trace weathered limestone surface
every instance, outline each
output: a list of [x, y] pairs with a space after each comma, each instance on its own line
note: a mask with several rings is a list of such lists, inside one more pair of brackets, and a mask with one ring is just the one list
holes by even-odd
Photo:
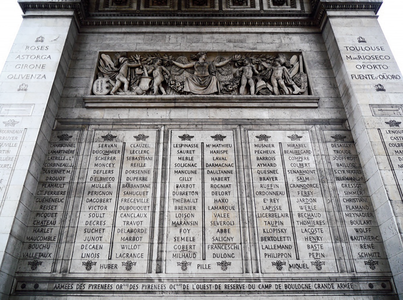
[[[399, 102], [403, 87], [400, 73], [376, 20], [379, 1], [306, 1], [202, 0], [166, 1], [162, 0], [46, 1], [22, 0], [21, 5], [25, 14], [23, 24], [0, 79], [0, 151], [1, 239], [1, 290], [3, 299], [157, 299], [195, 299], [231, 297], [254, 299], [393, 299], [402, 298], [402, 190], [403, 148], [401, 123], [403, 107]], [[190, 88], [174, 90], [172, 80]], [[267, 94], [257, 92], [263, 84]], [[302, 83], [307, 78], [306, 92]], [[227, 87], [233, 82], [234, 92]]]
[[[365, 17], [350, 15], [347, 21], [343, 13], [329, 12], [329, 20], [324, 31], [324, 36], [343, 101], [366, 178], [388, 256], [396, 282], [401, 282], [403, 269], [401, 263], [403, 254], [402, 233], [402, 204], [401, 181], [399, 157], [402, 144], [395, 142], [400, 140], [400, 113], [393, 113], [393, 109], [399, 109], [403, 88], [401, 81], [401, 74], [375, 17], [369, 14]], [[359, 33], [366, 38], [366, 42], [359, 42], [355, 33]], [[402, 284], [397, 284], [398, 293], [402, 295]], [[354, 28], [354, 36], [350, 29]], [[380, 88], [378, 84], [382, 85], [384, 89]], [[376, 93], [372, 92], [375, 87]]]
[[72, 22], [73, 13], [63, 12], [55, 15], [52, 19], [41, 19], [31, 18], [27, 15], [17, 36], [0, 78], [0, 104], [1, 110], [0, 115], [2, 136], [1, 141], [2, 158], [1, 175], [1, 247], [0, 251], [2, 264], [1, 273], [1, 288], [2, 297], [6, 297], [10, 292], [19, 256], [18, 252], [21, 249], [32, 204], [32, 196], [36, 190], [42, 165], [47, 151], [47, 142], [50, 136], [58, 108], [60, 97], [68, 70], [68, 63], [71, 58], [76, 32], [75, 26]]

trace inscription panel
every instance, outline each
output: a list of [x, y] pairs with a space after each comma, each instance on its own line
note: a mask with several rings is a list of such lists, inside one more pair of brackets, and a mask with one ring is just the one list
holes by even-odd
[[309, 132], [273, 131], [250, 131], [248, 136], [252, 173], [252, 181], [257, 223], [259, 253], [262, 272], [266, 273], [271, 272], [337, 272], [332, 242], [314, 157], [310, 140]]
[[122, 292], [139, 293], [146, 293], [153, 296], [156, 294], [160, 297], [164, 297], [161, 293], [177, 294], [190, 293], [198, 296], [206, 293], [218, 295], [222, 295], [222, 293], [242, 294], [246, 293], [251, 297], [259, 297], [262, 293], [273, 294], [286, 292], [301, 293], [312, 295], [324, 294], [333, 295], [337, 292], [346, 292], [350, 294], [357, 292], [375, 293], [383, 296], [393, 294], [393, 284], [388, 280], [353, 281], [342, 279], [336, 281], [326, 280], [294, 280], [291, 282], [282, 282], [274, 279], [268, 280], [260, 279], [259, 283], [252, 281], [244, 281], [235, 283], [227, 279], [220, 280], [218, 283], [214, 283], [202, 281], [181, 282], [169, 280], [164, 280], [164, 283], [156, 283], [150, 280], [146, 280], [142, 282], [128, 283], [127, 281], [113, 282], [102, 279], [98, 281], [90, 280], [85, 282], [73, 280], [61, 283], [47, 283], [30, 281], [22, 283], [18, 283], [16, 289], [21, 293], [31, 291], [42, 291], [46, 290], [65, 293], [68, 292], [99, 292], [106, 294], [113, 292], [115, 295]]
[[122, 273], [146, 273], [150, 259], [149, 254], [153, 243], [150, 237], [153, 233], [152, 215], [155, 209], [152, 195], [155, 183], [154, 171], [156, 131], [137, 131], [96, 131], [91, 148], [82, 203], [75, 242], [71, 268], [71, 272]]
[[[5, 129], [1, 128], [0, 131], [0, 189], [0, 211], [1, 213], [4, 204], [6, 193], [9, 187], [9, 182], [13, 173], [13, 169], [20, 151], [21, 143], [24, 137], [25, 133], [25, 129]], [[11, 120], [8, 123], [4, 122], [6, 126]]]
[[385, 152], [388, 166], [382, 168], [390, 169], [392, 177], [396, 184], [396, 188], [389, 186], [389, 190], [390, 198], [394, 200], [403, 198], [403, 182], [402, 177], [403, 173], [402, 168], [403, 170], [403, 135], [402, 137], [403, 131], [402, 127], [400, 129], [401, 121], [399, 117], [398, 120], [389, 120], [385, 123], [385, 127], [389, 127], [388, 129], [378, 128], [378, 132], [383, 148]]
[[[393, 291], [389, 275], [390, 271], [377, 223], [355, 147], [349, 132], [325, 130], [314, 136], [318, 127], [308, 130], [254, 130], [166, 129], [160, 137], [160, 131], [148, 129], [119, 130], [55, 131], [42, 171], [17, 272], [21, 275], [16, 285], [17, 293], [35, 290], [60, 292], [79, 291], [94, 291], [105, 293], [124, 291], [155, 293], [167, 292], [172, 293], [220, 293], [224, 291], [256, 293], [294, 291], [325, 294], [340, 291], [368, 290], [389, 294]], [[383, 130], [385, 141], [400, 143], [400, 131]], [[161, 282], [156, 283], [148, 274], [161, 273]], [[41, 277], [39, 284], [29, 278], [29, 272]], [[320, 136], [324, 147], [316, 147], [313, 139]], [[64, 280], [58, 280], [54, 274], [62, 274]], [[339, 258], [340, 249], [347, 255]], [[331, 175], [325, 180], [321, 174]]]
[[384, 250], [382, 238], [379, 230], [374, 211], [365, 182], [364, 175], [362, 170], [351, 134], [347, 132], [329, 132], [325, 132], [326, 144], [329, 154], [332, 170], [336, 184], [340, 202], [341, 211], [344, 219], [352, 254], [357, 272], [365, 272], [372, 273], [381, 271], [385, 272], [390, 271], [386, 254]]
[[224, 272], [239, 273], [243, 271], [242, 260], [239, 203], [237, 188], [236, 167], [233, 131], [172, 131], [171, 136], [170, 158], [169, 167], [170, 171], [168, 205], [167, 259], [166, 264], [167, 273], [220, 273]]
[[29, 221], [17, 271], [22, 272], [55, 272], [55, 261], [60, 250], [60, 242], [63, 235], [63, 227], [66, 220], [66, 213], [71, 195], [72, 182], [72, 176], [78, 153], [78, 147], [79, 131], [54, 131], [52, 135], [47, 156], [44, 163], [37, 190], [33, 202], [31, 217]]

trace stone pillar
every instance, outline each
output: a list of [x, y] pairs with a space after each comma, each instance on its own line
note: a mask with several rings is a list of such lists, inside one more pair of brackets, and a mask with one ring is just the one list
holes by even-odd
[[24, 19], [0, 78], [0, 225], [0, 259], [1, 263], [0, 278], [0, 299], [6, 299], [9, 295], [22, 244], [30, 214], [30, 210], [41, 170], [44, 161], [51, 132], [54, 124], [61, 92], [67, 72], [77, 34], [77, 29], [73, 11], [54, 11], [50, 14], [45, 12], [27, 10]]
[[352, 132], [363, 169], [390, 264], [399, 296], [403, 300], [403, 244], [402, 237], [403, 215], [403, 125], [403, 91], [402, 76], [399, 70], [377, 20], [376, 11], [381, 1], [359, 1], [354, 8], [346, 10], [346, 5], [340, 1], [330, 4], [331, 1], [320, 1], [326, 17], [323, 21], [323, 35]]

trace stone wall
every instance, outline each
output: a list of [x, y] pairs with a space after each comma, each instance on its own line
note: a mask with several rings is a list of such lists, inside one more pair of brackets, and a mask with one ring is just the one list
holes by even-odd
[[[233, 27], [201, 26], [165, 27], [160, 24], [145, 26], [115, 26], [102, 16], [111, 10], [132, 10], [138, 4], [143, 15], [150, 3], [131, 1], [90, 2], [90, 15], [81, 15], [82, 4], [74, 6], [78, 34], [74, 23], [65, 28], [66, 40], [50, 86], [42, 100], [43, 114], [8, 121], [8, 116], [0, 114], [5, 126], [13, 126], [13, 131], [4, 128], [2, 139], [20, 139], [24, 155], [14, 155], [16, 161], [32, 158], [30, 166], [9, 177], [18, 181], [22, 196], [13, 197], [15, 212], [3, 208], [1, 218], [15, 224], [4, 232], [3, 295], [12, 299], [82, 298], [101, 297], [116, 299], [124, 297], [194, 299], [227, 295], [257, 299], [264, 297], [347, 299], [397, 299], [401, 289], [398, 279], [401, 275], [400, 194], [400, 117], [402, 108], [397, 104], [402, 82], [386, 43], [381, 39], [373, 11], [379, 4], [358, 2], [356, 9], [364, 9], [356, 15], [346, 10], [351, 5], [326, 1], [291, 1], [286, 3], [294, 25], [284, 26], [285, 18], [276, 26], [241, 26], [244, 14]], [[157, 62], [144, 59], [149, 53], [175, 57], [163, 62], [170, 71], [172, 62], [182, 55], [189, 56], [205, 51], [208, 64], [218, 55], [229, 58], [234, 71], [241, 58], [273, 54], [273, 60], [265, 62], [267, 70], [275, 72], [275, 56], [279, 59], [279, 67], [287, 65], [288, 71], [275, 82], [286, 81], [290, 93], [253, 95], [249, 84], [243, 96], [241, 90], [226, 94], [215, 91], [199, 95], [194, 93], [143, 94], [133, 86], [111, 89], [120, 80], [116, 76], [127, 58], [132, 64], [128, 71], [143, 77]], [[287, 75], [293, 65], [280, 59], [281, 52], [299, 58], [308, 80], [308, 92], [292, 95], [294, 87]], [[368, 70], [373, 64], [353, 57], [349, 49], [381, 53], [388, 62], [376, 62], [390, 73]], [[18, 89], [32, 102], [37, 85], [18, 81]], [[103, 94], [94, 93], [93, 84], [98, 78], [111, 90]], [[59, 38], [41, 34], [34, 43], [56, 42]], [[12, 52], [7, 71], [17, 67]], [[38, 134], [20, 138], [33, 128], [38, 128]], [[185, 74], [184, 81], [192, 76], [193, 64]], [[23, 9], [36, 10], [26, 0]], [[127, 15], [110, 15], [112, 22]], [[276, 84], [269, 75], [264, 85]], [[129, 23], [144, 21], [137, 15]], [[273, 18], [267, 18], [268, 24], [278, 22]], [[101, 59], [107, 67], [100, 71]], [[258, 2], [266, 8], [271, 2]], [[71, 22], [72, 13], [63, 17]], [[254, 75], [253, 80], [256, 85], [260, 78]], [[318, 11], [308, 17], [311, 8]], [[4, 207], [11, 203], [8, 195]], [[257, 59], [251, 63], [258, 69]], [[213, 16], [211, 21], [222, 22]]]

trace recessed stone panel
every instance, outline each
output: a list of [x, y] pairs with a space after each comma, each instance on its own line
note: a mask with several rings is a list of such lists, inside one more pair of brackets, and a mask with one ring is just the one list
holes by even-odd
[[355, 261], [355, 266], [358, 272], [365, 270], [372, 272], [385, 269], [384, 261], [385, 255], [382, 244], [382, 238], [378, 228], [373, 207], [365, 184], [362, 179], [362, 172], [360, 163], [357, 155], [351, 155], [356, 151], [349, 133], [343, 132], [339, 133], [333, 132], [327, 132], [325, 135], [328, 141], [327, 146], [331, 154], [330, 159], [339, 196], [340, 207], [346, 227], [346, 232], [351, 248], [351, 254]]
[[[222, 292], [246, 284], [252, 291], [275, 290], [280, 291], [304, 289], [317, 292], [341, 282], [346, 275], [342, 270], [350, 265], [357, 274], [389, 272], [386, 255], [372, 205], [368, 196], [360, 164], [349, 131], [324, 130], [322, 138], [326, 149], [319, 150], [313, 139], [313, 129], [298, 130], [264, 127], [267, 129], [242, 127], [242, 134], [234, 127], [224, 128], [220, 126], [199, 128], [183, 126], [160, 130], [145, 128], [123, 129], [92, 126], [84, 131], [54, 131], [41, 175], [18, 268], [18, 274], [44, 273], [61, 268], [68, 270], [67, 278], [85, 278], [89, 275], [97, 277], [97, 289], [105, 285], [101, 278], [111, 275], [117, 283], [106, 288], [111, 291], [116, 288], [138, 292], [152, 288], [164, 291], [186, 290], [197, 294], [209, 288], [203, 280], [206, 275], [212, 280], [209, 289], [215, 292]], [[293, 284], [300, 276], [311, 279], [317, 276], [330, 279], [322, 284]], [[154, 273], [164, 277], [157, 288], [145, 277]], [[62, 292], [66, 286], [61, 282], [43, 289]], [[290, 279], [293, 283], [270, 282], [280, 274]], [[246, 280], [256, 275], [264, 282], [259, 286]], [[219, 279], [223, 275], [236, 281], [232, 287]], [[356, 289], [353, 281], [346, 281], [346, 289]], [[87, 289], [94, 284], [86, 281], [80, 288]], [[323, 180], [324, 164], [330, 177]], [[334, 198], [329, 198], [329, 188], [336, 192]], [[350, 254], [345, 258], [339, 257], [342, 250]], [[188, 276], [199, 282], [189, 285]], [[130, 287], [123, 280], [135, 280]], [[174, 279], [180, 286], [175, 287], [169, 281]]]
[[259, 167], [253, 174], [253, 182], [256, 207], [256, 217], [260, 220], [258, 224], [260, 254], [264, 273], [277, 271], [290, 272], [301, 270], [308, 271], [336, 271], [335, 265], [330, 233], [326, 213], [324, 209], [323, 199], [312, 148], [308, 131], [303, 132], [281, 131], [250, 131], [248, 136], [250, 151], [253, 155], [251, 161], [252, 167]]
[[240, 220], [238, 189], [236, 183], [236, 170], [235, 147], [233, 131], [171, 131], [171, 157], [169, 166], [171, 179], [170, 180], [168, 203], [168, 219], [167, 224], [177, 228], [168, 231], [167, 244], [183, 243], [188, 246], [188, 250], [182, 251], [174, 246], [174, 251], [168, 251], [166, 268], [169, 273], [181, 273], [185, 272], [198, 273], [215, 273], [225, 271], [232, 273], [243, 273]]

